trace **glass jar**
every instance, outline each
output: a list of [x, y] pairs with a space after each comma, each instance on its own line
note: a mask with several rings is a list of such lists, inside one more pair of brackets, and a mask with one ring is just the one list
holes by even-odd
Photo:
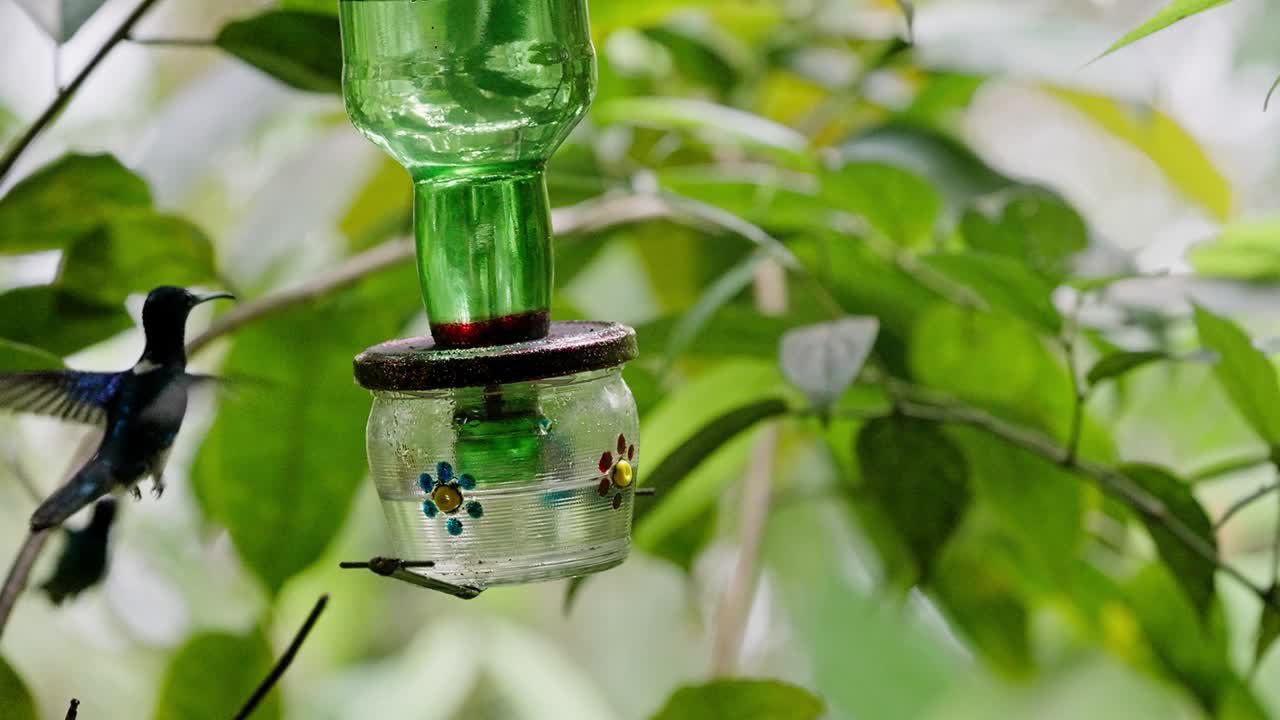
[[[368, 460], [399, 558], [435, 563], [421, 573], [455, 584], [479, 587], [525, 583], [588, 574], [621, 564], [629, 552], [635, 483], [639, 462], [637, 409], [622, 376], [620, 359], [634, 356], [634, 334], [629, 328], [601, 323], [554, 323], [549, 339], [499, 347], [452, 350], [416, 347], [409, 341], [396, 341], [365, 352], [357, 361], [357, 378], [373, 391], [374, 401], [367, 429]], [[565, 372], [535, 379], [527, 375]]]

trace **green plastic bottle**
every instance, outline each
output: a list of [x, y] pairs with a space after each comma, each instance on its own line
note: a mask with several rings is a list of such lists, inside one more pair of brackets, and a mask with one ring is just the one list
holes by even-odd
[[548, 330], [553, 263], [549, 206], [545, 183], [545, 163], [587, 111], [594, 91], [595, 63], [584, 0], [340, 0], [344, 68], [343, 83], [347, 109], [354, 126], [408, 169], [415, 188], [415, 232], [419, 277], [434, 339], [440, 346], [463, 347], [511, 343], [545, 336]]

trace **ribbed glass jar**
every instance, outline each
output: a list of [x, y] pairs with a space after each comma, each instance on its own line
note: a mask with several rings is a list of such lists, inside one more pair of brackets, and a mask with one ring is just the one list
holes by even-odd
[[598, 572], [621, 563], [628, 554], [638, 456], [638, 416], [632, 396], [617, 367], [531, 382], [422, 391], [375, 391], [367, 434], [368, 459], [397, 553], [404, 560], [430, 560], [436, 564], [422, 573], [453, 583], [482, 587], [533, 582]]

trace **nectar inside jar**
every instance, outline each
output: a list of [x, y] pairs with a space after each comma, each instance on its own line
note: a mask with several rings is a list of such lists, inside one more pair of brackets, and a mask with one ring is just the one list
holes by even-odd
[[356, 379], [375, 395], [367, 430], [368, 457], [396, 553], [404, 560], [432, 561], [435, 566], [414, 571], [451, 583], [483, 587], [533, 582], [583, 575], [616, 566], [627, 558], [639, 461], [637, 410], [620, 370], [636, 353], [634, 332], [623, 326], [605, 323], [554, 322], [546, 339], [484, 348], [437, 348], [430, 338], [392, 341], [369, 349], [355, 359]]

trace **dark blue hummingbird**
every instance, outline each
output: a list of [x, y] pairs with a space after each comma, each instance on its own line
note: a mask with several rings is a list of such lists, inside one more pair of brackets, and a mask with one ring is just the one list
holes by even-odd
[[68, 598], [72, 598], [102, 581], [107, 572], [109, 535], [117, 510], [115, 498], [106, 497], [95, 503], [91, 520], [87, 526], [78, 530], [63, 529], [65, 542], [52, 576], [40, 586], [54, 604], [58, 605]]
[[145, 475], [152, 478], [155, 497], [162, 495], [164, 464], [184, 417], [190, 387], [214, 378], [187, 373], [184, 341], [186, 320], [192, 308], [211, 299], [234, 297], [226, 293], [196, 295], [183, 288], [164, 286], [151, 290], [145, 302], [141, 319], [147, 343], [141, 357], [131, 369], [115, 373], [86, 372], [66, 370], [0, 374], [0, 408], [43, 414], [105, 427], [103, 438], [93, 457], [34, 511], [30, 529], [37, 531], [57, 526], [85, 506], [117, 488], [130, 490], [136, 499], [142, 496], [136, 485]]

